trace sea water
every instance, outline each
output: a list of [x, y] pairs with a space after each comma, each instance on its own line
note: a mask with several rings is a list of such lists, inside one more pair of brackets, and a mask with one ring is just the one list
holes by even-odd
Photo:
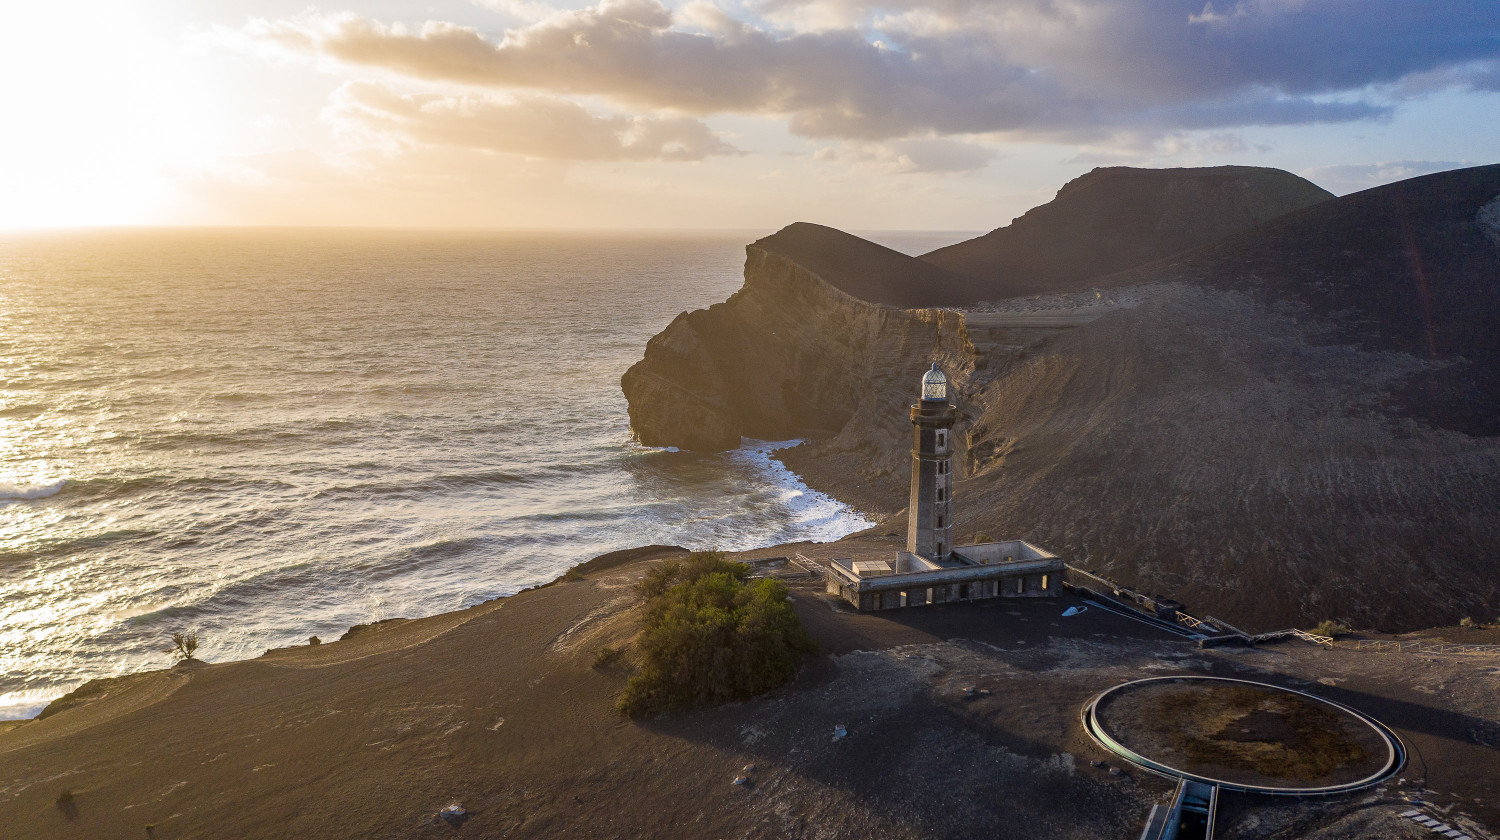
[[[90, 678], [166, 666], [173, 631], [196, 631], [208, 662], [256, 656], [270, 647], [336, 638], [353, 624], [458, 609], [553, 579], [570, 566], [606, 551], [651, 543], [738, 550], [803, 539], [832, 540], [871, 524], [856, 511], [809, 489], [771, 457], [775, 442], [749, 442], [734, 453], [704, 454], [645, 448], [632, 441], [618, 378], [677, 313], [722, 301], [742, 283], [743, 246], [757, 234], [564, 234], [259, 230], [146, 230], [0, 236], [0, 719], [34, 715], [46, 702]], [[886, 237], [912, 254], [962, 237], [938, 234]]]

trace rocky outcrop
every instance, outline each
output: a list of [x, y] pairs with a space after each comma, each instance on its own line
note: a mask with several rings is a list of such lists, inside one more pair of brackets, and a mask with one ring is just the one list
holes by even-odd
[[[742, 436], [769, 440], [835, 435], [873, 399], [883, 406], [893, 392], [909, 393], [924, 367], [937, 360], [961, 388], [976, 362], [960, 313], [933, 309], [896, 309], [854, 297], [786, 252], [814, 248], [820, 238], [846, 253], [852, 264], [867, 267], [866, 278], [882, 267], [893, 275], [901, 264], [916, 260], [829, 228], [795, 226], [747, 247], [744, 287], [728, 300], [704, 310], [683, 313], [648, 343], [644, 358], [625, 373], [621, 382], [635, 435], [647, 445], [718, 451], [739, 446]], [[833, 274], [836, 282], [849, 282], [850, 273]]]
[[982, 280], [988, 299], [1085, 289], [1096, 279], [1219, 240], [1271, 219], [1328, 200], [1334, 196], [1309, 181], [1278, 169], [1237, 166], [1156, 170], [1121, 167], [1098, 168], [1066, 184], [1052, 201], [1031, 210], [1008, 225], [980, 237], [928, 253], [921, 258], [936, 266]]

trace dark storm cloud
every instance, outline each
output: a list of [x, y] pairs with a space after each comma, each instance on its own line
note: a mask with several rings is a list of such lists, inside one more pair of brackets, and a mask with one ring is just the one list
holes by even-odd
[[950, 0], [923, 4], [853, 0], [770, 0], [757, 8], [757, 20], [740, 20], [701, 0], [673, 10], [653, 0], [605, 0], [596, 6], [555, 15], [494, 37], [466, 27], [434, 22], [413, 30], [348, 14], [254, 23], [251, 33], [300, 53], [419, 80], [605, 98], [627, 107], [695, 114], [737, 113], [786, 117], [793, 131], [804, 136], [875, 140], [931, 134], [1004, 133], [1040, 139], [1087, 139], [1118, 131], [1161, 131], [1346, 121], [1385, 116], [1393, 105], [1379, 90], [1419, 76], [1438, 86], [1493, 87], [1500, 50], [1500, 2], [1387, 0], [1265, 0], [1212, 4], [1134, 0], [1019, 0], [1009, 3]]

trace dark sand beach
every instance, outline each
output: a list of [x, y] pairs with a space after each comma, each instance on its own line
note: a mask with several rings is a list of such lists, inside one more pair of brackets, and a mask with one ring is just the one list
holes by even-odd
[[[1325, 695], [1385, 720], [1410, 745], [1414, 761], [1402, 776], [1424, 779], [1427, 801], [1477, 825], [1500, 823], [1500, 740], [1493, 666], [1471, 659], [1329, 650], [1294, 642], [1254, 649], [1209, 649], [1101, 608], [1062, 618], [1075, 599], [1010, 599], [872, 614], [852, 613], [795, 563], [777, 567], [819, 649], [789, 686], [753, 701], [639, 721], [622, 718], [612, 705], [629, 672], [629, 654], [600, 669], [593, 664], [600, 647], [627, 645], [635, 630], [633, 584], [648, 567], [681, 552], [658, 548], [604, 559], [550, 585], [453, 613], [374, 626], [339, 641], [275, 651], [257, 659], [148, 672], [101, 684], [0, 735], [0, 822], [9, 837], [360, 838], [377, 837], [1108, 837], [1137, 833], [1151, 805], [1171, 796], [1169, 781], [1126, 767], [1116, 775], [1090, 762], [1112, 760], [1083, 733], [1077, 712], [1093, 694], [1126, 679], [1184, 673], [1245, 676]], [[1414, 826], [1397, 818], [1411, 789], [1391, 781], [1378, 789], [1314, 802], [1225, 797], [1220, 837], [1407, 837]], [[782, 546], [741, 555], [745, 560], [801, 552], [813, 560], [893, 550], [890, 539], [850, 539], [837, 543]], [[469, 811], [459, 826], [436, 816], [453, 801]]]

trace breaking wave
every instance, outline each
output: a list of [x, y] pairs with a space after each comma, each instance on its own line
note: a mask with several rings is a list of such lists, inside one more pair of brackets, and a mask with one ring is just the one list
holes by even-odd
[[60, 492], [67, 483], [67, 479], [55, 479], [55, 480], [31, 483], [16, 483], [0, 482], [0, 501], [11, 501], [32, 500], [50, 497]]

